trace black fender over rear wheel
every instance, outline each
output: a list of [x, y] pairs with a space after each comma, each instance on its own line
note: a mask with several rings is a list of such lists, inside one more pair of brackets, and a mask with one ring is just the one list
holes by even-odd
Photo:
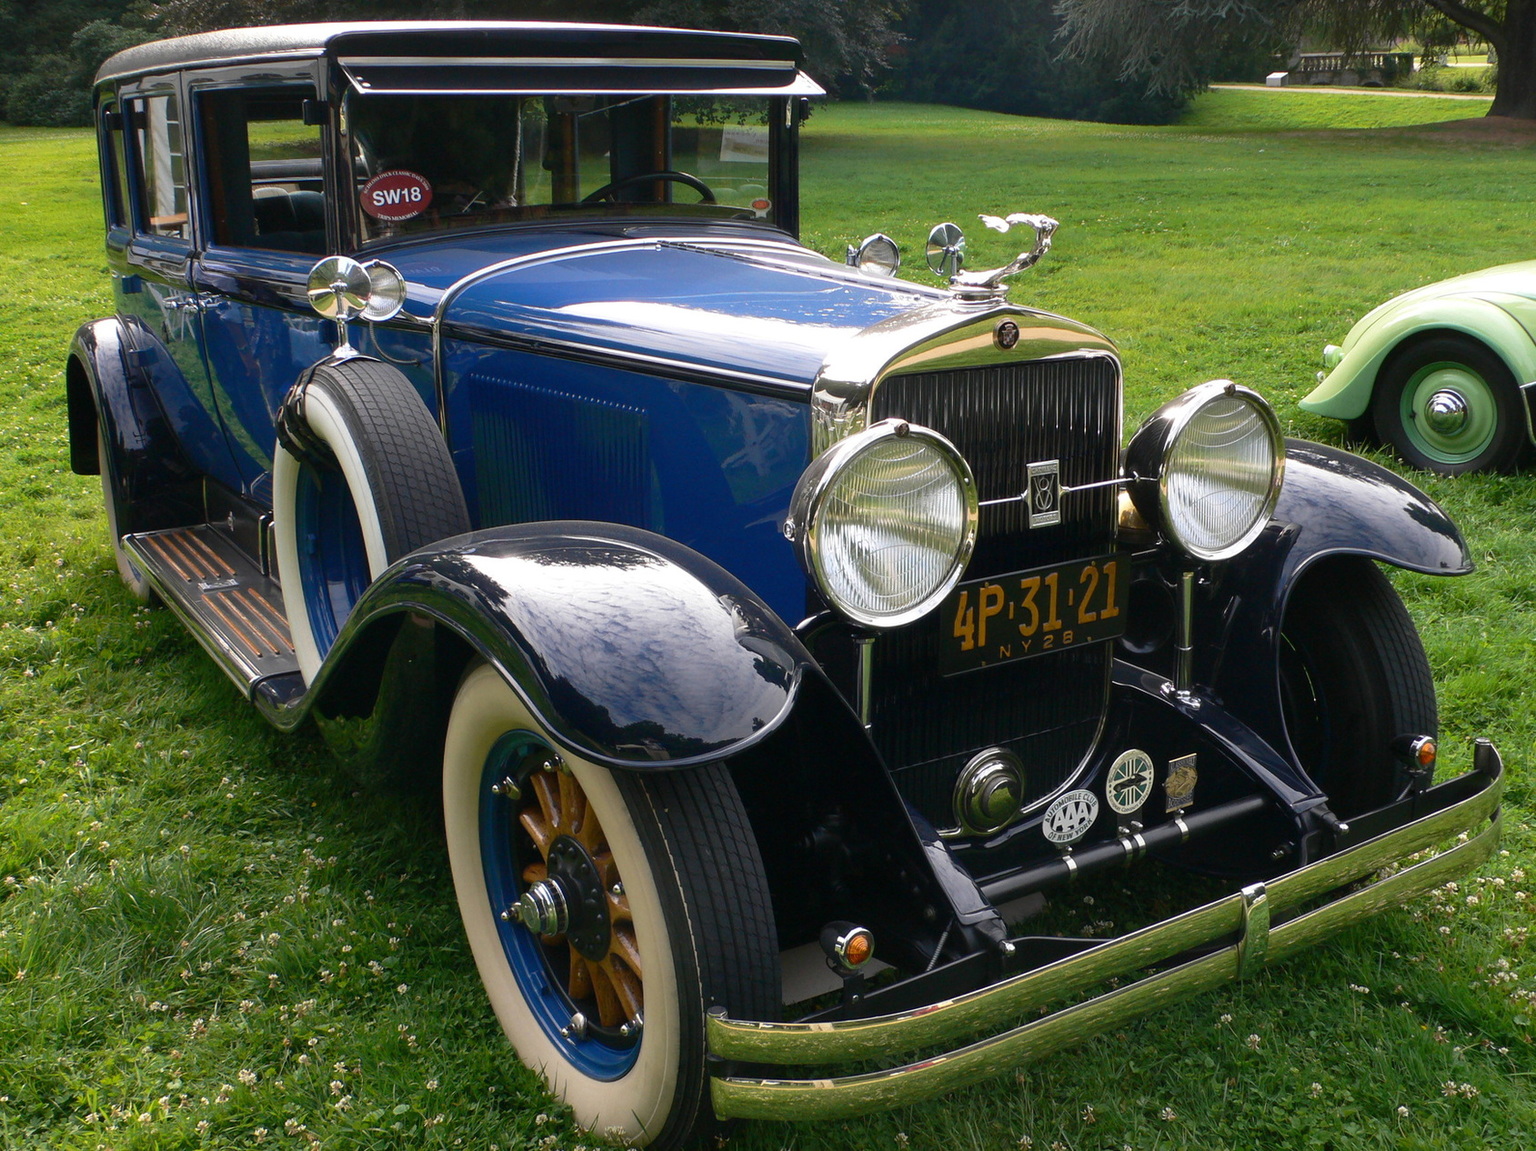
[[780, 1007], [778, 959], [773, 915], [762, 864], [735, 786], [723, 765], [647, 774], [616, 772], [563, 752], [494, 667], [480, 663], [464, 677], [452, 710], [444, 748], [444, 816], [455, 888], [470, 947], [496, 1015], [522, 1061], [539, 1072], [585, 1127], [633, 1145], [676, 1147], [695, 1141], [714, 1127], [706, 1065], [705, 1012], [717, 1004], [740, 1018], [774, 1019]]
[[1278, 673], [1286, 731], [1296, 760], [1328, 795], [1331, 809], [1341, 820], [1397, 799], [1404, 781], [1390, 745], [1400, 735], [1437, 735], [1437, 714], [1432, 677], [1420, 638], [1398, 594], [1374, 562], [1360, 556], [1326, 560], [1309, 570], [1291, 596], [1284, 615]]

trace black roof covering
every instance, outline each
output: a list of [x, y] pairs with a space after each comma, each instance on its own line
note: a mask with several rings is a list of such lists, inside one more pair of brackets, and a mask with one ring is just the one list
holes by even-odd
[[[470, 81], [468, 76], [517, 71], [529, 80], [575, 70], [581, 80], [557, 86], [571, 90], [588, 85], [655, 90], [755, 90], [799, 93], [820, 90], [799, 73], [800, 53], [798, 42], [786, 37], [614, 25], [449, 21], [302, 24], [244, 28], [189, 35], [128, 48], [108, 59], [97, 73], [97, 82], [157, 71], [275, 59], [308, 59], [328, 55], [341, 59], [352, 82], [362, 90], [403, 90], [416, 87], [408, 77], [438, 75], [428, 88], [442, 90], [445, 68], [466, 75], [465, 87], [503, 87], [503, 83]], [[360, 67], [394, 79], [389, 83], [359, 83]]]

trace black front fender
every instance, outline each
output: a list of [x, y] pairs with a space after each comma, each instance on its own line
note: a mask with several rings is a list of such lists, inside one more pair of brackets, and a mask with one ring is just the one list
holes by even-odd
[[[556, 741], [584, 758], [624, 770], [677, 768], [714, 761], [748, 748], [774, 730], [792, 708], [803, 677], [815, 664], [792, 631], [741, 582], [696, 552], [658, 535], [620, 525], [582, 522], [551, 522], [493, 528], [454, 537], [415, 552], [381, 575], [357, 604], [301, 707], [344, 716], [393, 702], [377, 699], [388, 660], [379, 658], [410, 632], [402, 623], [431, 621], [470, 652], [497, 667]], [[286, 727], [297, 718], [272, 716]]]
[[770, 880], [781, 931], [800, 941], [829, 919], [856, 917], [926, 961], [940, 932], [953, 923], [955, 943], [1002, 939], [1001, 922], [934, 834], [920, 835], [860, 723], [789, 627], [740, 581], [696, 551], [650, 532], [609, 523], [549, 522], [499, 527], [454, 537], [415, 552], [381, 575], [358, 602], [309, 691], [286, 707], [258, 692], [257, 699], [279, 725], [292, 726], [312, 711], [334, 749], [376, 777], [419, 786], [434, 778], [444, 726], [463, 667], [477, 656], [497, 667], [556, 742], [583, 758], [625, 771], [667, 770], [725, 760], [742, 791]]
[[1287, 604], [1296, 586], [1316, 564], [1331, 557], [1355, 555], [1424, 574], [1463, 575], [1474, 569], [1466, 544], [1451, 518], [1428, 496], [1388, 469], [1347, 452], [1306, 441], [1290, 440], [1284, 487], [1270, 526], [1252, 548], [1217, 571], [1201, 590], [1194, 644], [1206, 659], [1197, 662], [1197, 675], [1259, 734], [1279, 747], [1287, 747], [1280, 710], [1278, 668], [1280, 634]]

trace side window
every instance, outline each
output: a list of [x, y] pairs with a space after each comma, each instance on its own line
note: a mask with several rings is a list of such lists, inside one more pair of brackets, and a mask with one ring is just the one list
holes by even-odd
[[135, 153], [143, 195], [136, 227], [138, 231], [159, 236], [190, 239], [184, 134], [177, 97], [173, 93], [148, 97], [132, 103]]
[[103, 174], [106, 221], [109, 227], [125, 227], [128, 222], [127, 176], [122, 121], [115, 104], [107, 104], [98, 112], [102, 146], [101, 161]]
[[235, 89], [204, 92], [198, 103], [207, 177], [206, 184], [213, 245], [321, 254], [326, 252], [325, 215], [320, 128], [304, 123], [304, 101], [314, 96], [311, 89], [290, 87], [278, 89]]

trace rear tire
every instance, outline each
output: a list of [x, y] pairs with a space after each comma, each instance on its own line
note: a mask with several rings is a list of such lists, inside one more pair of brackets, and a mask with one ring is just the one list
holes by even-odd
[[131, 594], [142, 603], [151, 603], [155, 597], [152, 586], [122, 545], [121, 521], [112, 476], [113, 467], [105, 434], [98, 420], [97, 429], [97, 456], [109, 538], [120, 578]]
[[[698, 1139], [716, 1126], [709, 1098], [704, 1029], [706, 1010], [718, 1004], [740, 1018], [775, 1019], [780, 1006], [776, 937], [763, 867], [735, 786], [723, 766], [645, 773], [615, 772], [557, 749], [538, 721], [495, 669], [481, 663], [465, 676], [456, 698], [445, 741], [443, 786], [446, 833], [456, 892], [472, 952], [496, 1015], [519, 1056], [595, 1133], [653, 1147], [678, 1147]], [[531, 888], [556, 880], [571, 917], [566, 930], [540, 933], [503, 913]], [[500, 786], [510, 776], [518, 784], [515, 796]]]
[[1279, 677], [1286, 731], [1295, 759], [1327, 795], [1333, 813], [1344, 820], [1399, 798], [1407, 781], [1390, 747], [1398, 735], [1437, 735], [1437, 713], [1432, 676], [1418, 633], [1395, 589], [1373, 562], [1360, 556], [1322, 561], [1305, 575], [1287, 605], [1282, 631]]

